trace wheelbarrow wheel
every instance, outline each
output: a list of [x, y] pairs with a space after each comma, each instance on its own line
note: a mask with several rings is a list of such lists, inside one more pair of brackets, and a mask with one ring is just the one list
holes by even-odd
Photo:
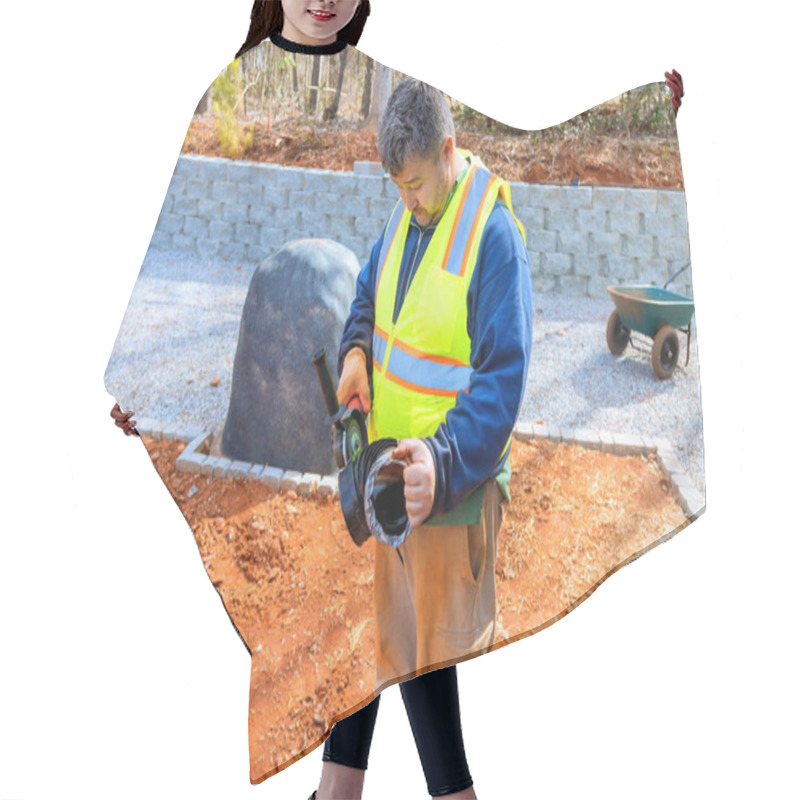
[[651, 361], [654, 372], [662, 380], [670, 377], [673, 373], [678, 362], [680, 349], [678, 335], [676, 329], [668, 325], [663, 325], [656, 333], [651, 353]]
[[628, 345], [630, 338], [630, 329], [623, 325], [617, 310], [615, 309], [611, 314], [608, 320], [606, 334], [608, 347], [612, 354], [617, 355], [621, 354]]

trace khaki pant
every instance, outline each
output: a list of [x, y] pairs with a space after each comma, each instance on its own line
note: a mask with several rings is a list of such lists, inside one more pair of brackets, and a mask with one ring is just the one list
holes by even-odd
[[487, 483], [481, 521], [475, 525], [449, 526], [422, 526], [414, 530], [405, 542], [396, 549], [377, 542], [374, 580], [377, 636], [376, 658], [377, 678], [376, 689], [382, 688], [388, 681], [410, 677], [422, 670], [449, 662], [486, 649], [494, 642], [496, 622], [495, 568], [498, 536], [505, 512], [506, 502], [496, 482], [491, 480]]

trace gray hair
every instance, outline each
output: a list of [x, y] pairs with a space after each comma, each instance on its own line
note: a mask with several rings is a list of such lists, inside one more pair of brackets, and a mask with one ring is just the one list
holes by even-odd
[[406, 78], [396, 87], [380, 120], [377, 144], [377, 150], [383, 166], [391, 174], [397, 174], [402, 170], [410, 158], [417, 157], [428, 159], [435, 157], [447, 136], [455, 136], [454, 124], [447, 99], [440, 91], [419, 80]]

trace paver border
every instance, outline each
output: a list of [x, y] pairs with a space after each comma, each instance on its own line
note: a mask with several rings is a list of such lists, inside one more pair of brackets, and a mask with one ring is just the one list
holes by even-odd
[[[194, 428], [178, 430], [167, 428], [150, 419], [141, 419], [135, 425], [141, 435], [161, 440], [179, 439], [187, 445], [176, 461], [176, 471], [182, 472], [260, 481], [273, 492], [294, 491], [303, 496], [338, 497], [338, 474], [324, 475], [287, 470], [275, 465], [257, 464], [208, 455], [213, 433]], [[661, 468], [668, 477], [673, 494], [690, 522], [705, 512], [705, 496], [697, 489], [684, 469], [670, 441], [664, 438], [655, 438], [644, 435], [629, 434], [582, 428], [575, 429], [554, 427], [521, 421], [514, 427], [513, 436], [520, 441], [546, 440], [558, 443], [575, 444], [586, 448], [621, 456], [642, 455], [655, 455]]]

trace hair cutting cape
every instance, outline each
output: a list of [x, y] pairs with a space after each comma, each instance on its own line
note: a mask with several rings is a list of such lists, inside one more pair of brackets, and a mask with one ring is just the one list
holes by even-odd
[[[331, 449], [329, 418], [311, 358], [324, 346], [336, 381], [340, 339], [365, 266], [400, 196], [375, 151], [375, 119], [389, 87], [402, 79], [349, 46], [335, 55], [291, 53], [266, 40], [221, 72], [193, 118], [107, 369], [106, 388], [135, 419], [156, 468], [188, 522], [210, 580], [252, 660], [249, 716], [250, 780], [260, 783], [324, 742], [334, 722], [363, 706], [391, 681], [376, 685], [375, 554], [375, 537], [357, 547], [344, 524]], [[687, 526], [705, 507], [699, 374], [689, 251], [687, 219], [674, 116], [665, 84], [651, 84], [624, 94], [561, 125], [537, 133], [510, 129], [451, 99], [457, 142], [508, 183], [514, 214], [525, 229], [532, 308], [532, 349], [510, 450], [511, 473], [492, 577], [497, 610], [491, 641], [447, 661], [420, 665], [417, 673], [484, 653], [539, 631], [568, 613], [619, 568]], [[472, 551], [452, 554], [452, 570], [475, 568]]]

